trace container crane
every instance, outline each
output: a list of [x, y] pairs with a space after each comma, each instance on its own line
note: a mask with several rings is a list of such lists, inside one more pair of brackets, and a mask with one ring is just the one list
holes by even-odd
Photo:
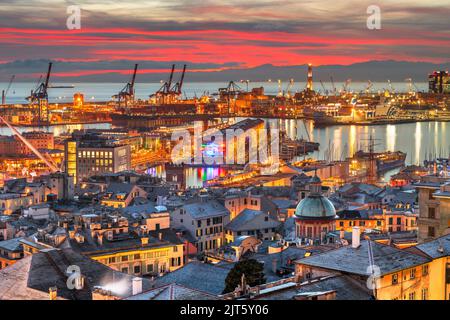
[[176, 83], [172, 90], [171, 91], [176, 94], [181, 95], [182, 91], [182, 88], [184, 80], [186, 69], [187, 65], [185, 64], [183, 68], [182, 75], [181, 73], [180, 81]]
[[14, 74], [11, 78], [7, 87], [6, 90], [2, 90], [2, 97], [1, 104], [4, 105], [6, 104], [6, 98], [10, 89], [15, 78], [15, 76]]
[[129, 102], [134, 103], [135, 91], [134, 87], [138, 66], [138, 64], [135, 64], [134, 69], [132, 76], [131, 81], [127, 83], [125, 87], [117, 94], [111, 97], [114, 99], [117, 99], [119, 109], [121, 106], [121, 101], [125, 101], [125, 107], [128, 107], [129, 103]]
[[319, 81], [324, 92], [324, 94], [328, 95], [328, 89], [327, 91], [322, 81], [321, 79], [320, 81]]
[[395, 93], [395, 90], [392, 84], [391, 80], [388, 80], [388, 83], [390, 90], [391, 93]]
[[186, 68], [186, 64], [184, 66], [181, 77], [179, 82], [172, 86], [173, 78], [175, 69], [175, 65], [173, 63], [171, 70], [170, 76], [168, 81], [164, 82], [160, 89], [155, 92], [154, 94], [150, 95], [150, 98], [154, 98], [158, 99], [159, 103], [171, 103], [177, 101], [182, 93], [182, 88], [184, 80]]
[[50, 86], [49, 83], [52, 67], [52, 62], [49, 63], [47, 74], [44, 82], [38, 84], [37, 88], [31, 92], [30, 96], [26, 98], [30, 103], [32, 105], [37, 105], [39, 112], [38, 125], [40, 126], [44, 123], [49, 124], [49, 119], [48, 96], [48, 88], [73, 88], [73, 86]]

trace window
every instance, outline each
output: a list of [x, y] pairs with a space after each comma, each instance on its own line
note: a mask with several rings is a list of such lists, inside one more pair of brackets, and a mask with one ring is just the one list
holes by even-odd
[[398, 217], [397, 220], [397, 224], [401, 224], [401, 217]]
[[344, 226], [344, 222], [342, 221], [340, 221], [339, 224], [340, 227], [343, 227]]
[[398, 274], [393, 274], [392, 277], [392, 283], [393, 285], [398, 284]]
[[135, 254], [134, 256], [134, 260], [139, 260], [140, 258], [140, 254]]
[[123, 267], [121, 270], [122, 273], [128, 273], [128, 268], [127, 267]]
[[428, 288], [423, 288], [422, 291], [422, 300], [427, 300], [428, 298]]
[[429, 226], [428, 229], [428, 237], [435, 237], [435, 228], [431, 226]]
[[148, 264], [147, 267], [147, 271], [148, 273], [152, 273], [154, 269], [153, 264]]
[[201, 227], [201, 220], [198, 220], [197, 222], [197, 226], [200, 227]]
[[134, 266], [134, 272], [135, 274], [139, 274], [140, 272], [140, 266]]
[[392, 225], [393, 223], [393, 219], [391, 216], [389, 219], [389, 225]]
[[416, 275], [416, 269], [411, 269], [410, 272], [410, 279], [414, 279]]
[[422, 265], [422, 275], [424, 276], [428, 275], [429, 267], [428, 265], [424, 265], [423, 267]]
[[128, 256], [122, 256], [121, 259], [122, 262], [127, 262], [128, 260]]
[[409, 300], [415, 300], [415, 292], [411, 292], [410, 294], [409, 292]]

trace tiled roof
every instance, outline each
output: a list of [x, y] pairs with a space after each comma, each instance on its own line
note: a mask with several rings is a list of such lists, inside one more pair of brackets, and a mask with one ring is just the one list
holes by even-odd
[[347, 246], [321, 254], [298, 260], [296, 263], [317, 267], [366, 276], [370, 274], [368, 267], [370, 266], [369, 259], [369, 242], [372, 248], [374, 264], [380, 268], [381, 275], [392, 273], [404, 269], [413, 267], [431, 261], [425, 257], [389, 246], [381, 244], [371, 241], [362, 241], [360, 246], [356, 249], [351, 246]]
[[174, 283], [190, 288], [206, 292], [215, 295], [223, 294], [222, 293], [225, 287], [225, 280], [228, 274], [229, 269], [200, 262], [196, 261], [187, 264], [182, 268], [167, 274], [162, 277], [155, 280], [155, 285], [162, 285]]
[[[265, 229], [276, 228], [280, 225], [280, 222], [274, 220], [267, 215], [263, 212], [258, 210], [245, 209], [229, 223], [225, 227], [226, 229], [234, 231], [255, 230]], [[266, 222], [266, 217], [268, 218]]]

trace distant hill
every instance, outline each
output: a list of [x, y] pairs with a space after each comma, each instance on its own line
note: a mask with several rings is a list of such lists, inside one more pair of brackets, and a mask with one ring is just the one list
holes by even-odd
[[[410, 77], [416, 82], [425, 82], [429, 73], [435, 70], [450, 70], [450, 63], [438, 64], [423, 62], [411, 62], [388, 60], [390, 61], [371, 61], [346, 65], [325, 65], [314, 67], [314, 80], [329, 81], [331, 76], [337, 81], [344, 81], [349, 78], [355, 81], [367, 81], [367, 80], [384, 82], [388, 80], [401, 82]], [[125, 83], [129, 77], [128, 73], [135, 63], [140, 63], [140, 70], [154, 70], [138, 74], [137, 82], [156, 82], [167, 78], [171, 63], [147, 61], [136, 61], [118, 60], [116, 61], [84, 62], [55, 62], [53, 70], [54, 74], [52, 78], [52, 82], [121, 82]], [[201, 64], [186, 62], [188, 67], [185, 81], [193, 82], [242, 80], [260, 81], [281, 79], [286, 80], [292, 78], [298, 81], [306, 81], [307, 64], [293, 66], [275, 66], [268, 64], [252, 68], [241, 68], [236, 65]], [[25, 60], [0, 64], [0, 82], [7, 82], [14, 73], [18, 81], [36, 82], [40, 74], [46, 74], [48, 60]], [[177, 68], [181, 68], [185, 62], [177, 61]], [[88, 74], [93, 70], [97, 70], [99, 74]], [[209, 71], [212, 69], [221, 69], [221, 71]], [[115, 70], [123, 70], [122, 74]]]

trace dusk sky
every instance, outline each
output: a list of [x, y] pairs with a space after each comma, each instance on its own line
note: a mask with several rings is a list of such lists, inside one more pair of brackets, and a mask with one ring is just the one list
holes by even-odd
[[[347, 64], [372, 60], [395, 60], [443, 63], [450, 61], [450, 0], [421, 1], [417, 0], [402, 1], [394, 0], [374, 1], [298, 0], [294, 1], [254, 0], [250, 1], [188, 0], [135, 0], [131, 2], [102, 0], [82, 1], [40, 0], [2, 0], [0, 7], [0, 63], [6, 63], [18, 60], [48, 59], [69, 62], [85, 62], [127, 60], [155, 62], [157, 67], [139, 71], [149, 73], [154, 72], [172, 62], [181, 61], [191, 63], [204, 70], [216, 70], [233, 67], [253, 67], [264, 64], [281, 66], [311, 63], [316, 65]], [[66, 10], [68, 5], [80, 5], [82, 10], [81, 30], [66, 30], [67, 15]], [[370, 30], [366, 28], [367, 7], [374, 4], [381, 8], [382, 30]], [[88, 69], [69, 72], [80, 75], [95, 72]], [[118, 70], [101, 70], [107, 72]]]

